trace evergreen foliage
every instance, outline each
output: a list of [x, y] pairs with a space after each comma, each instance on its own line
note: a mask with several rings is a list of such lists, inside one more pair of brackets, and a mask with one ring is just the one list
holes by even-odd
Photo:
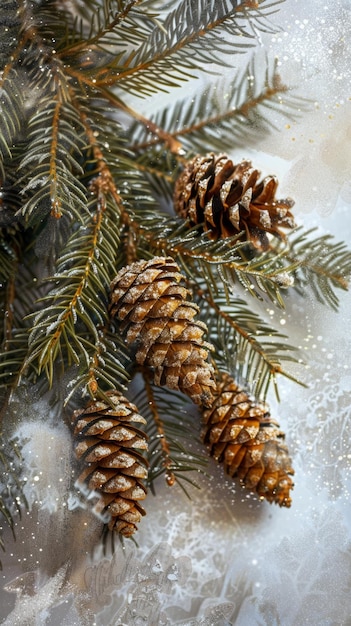
[[[5, 416], [12, 392], [20, 385], [30, 383], [53, 389], [63, 417], [88, 398], [108, 400], [107, 392], [115, 388], [125, 393], [136, 371], [132, 352], [120, 337], [118, 325], [109, 315], [110, 284], [119, 269], [136, 260], [168, 255], [176, 261], [209, 332], [208, 340], [216, 346], [211, 356], [214, 367], [235, 375], [258, 398], [264, 399], [272, 382], [276, 388], [278, 374], [295, 379], [287, 364], [298, 361], [294, 346], [253, 308], [254, 300], [266, 300], [281, 308], [293, 284], [302, 294], [310, 291], [322, 302], [337, 309], [337, 289], [346, 289], [351, 266], [351, 253], [343, 243], [299, 229], [284, 240], [272, 238], [268, 251], [260, 252], [241, 238], [211, 240], [197, 227], [192, 227], [174, 214], [171, 201], [174, 183], [185, 162], [195, 154], [247, 145], [271, 129], [268, 108], [291, 118], [301, 113], [307, 105], [282, 84], [275, 64], [253, 54], [257, 31], [272, 32], [269, 16], [279, 9], [280, 1], [224, 0], [174, 0], [169, 2], [130, 0], [5, 0], [0, 17], [0, 281], [0, 388], [3, 450], [0, 457], [5, 486], [15, 450], [6, 440], [12, 429]], [[205, 459], [187, 449], [187, 437], [193, 426], [186, 417], [179, 422], [179, 395], [155, 389], [144, 370], [144, 385], [134, 401], [147, 421], [150, 440], [150, 482], [165, 471], [169, 484], [187, 477], [187, 472], [201, 467]], [[223, 86], [214, 81], [191, 101], [181, 99], [147, 119], [130, 102], [180, 87], [189, 78], [225, 65], [233, 68], [233, 79]], [[20, 483], [13, 482], [11, 489], [0, 490], [0, 513], [12, 527], [13, 504], [20, 493]], [[235, 69], [236, 54], [252, 54], [244, 70]], [[61, 384], [69, 372], [70, 382], [63, 391]]]

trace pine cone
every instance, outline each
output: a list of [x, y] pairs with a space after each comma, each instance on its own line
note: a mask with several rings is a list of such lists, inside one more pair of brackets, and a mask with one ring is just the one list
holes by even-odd
[[289, 507], [291, 503], [289, 492], [293, 487], [293, 482], [291, 476], [294, 472], [284, 440], [284, 434], [280, 431], [278, 423], [272, 419], [265, 403], [255, 401], [242, 389], [235, 382], [228, 374], [223, 373], [217, 388], [217, 393], [212, 407], [203, 411], [205, 425], [203, 436], [205, 443], [209, 444], [211, 454], [218, 462], [223, 462], [226, 472], [233, 477], [237, 476], [248, 489], [256, 491], [260, 497], [283, 506]]
[[232, 237], [244, 231], [243, 239], [250, 241], [259, 250], [267, 250], [269, 243], [267, 232], [284, 239], [284, 235], [280, 229], [294, 227], [294, 220], [290, 210], [294, 203], [291, 199], [275, 200], [275, 194], [279, 183], [275, 176], [268, 176], [259, 182], [260, 172], [253, 168], [250, 161], [243, 161], [236, 165], [224, 154], [216, 155], [212, 153], [205, 156], [199, 155], [191, 159], [175, 183], [174, 200], [175, 211], [182, 217], [189, 220], [191, 225], [202, 224], [204, 229], [212, 239]]
[[86, 407], [75, 411], [72, 420], [76, 440], [75, 451], [82, 468], [78, 481], [87, 485], [89, 489], [98, 491], [100, 497], [95, 507], [96, 513], [108, 513], [111, 517], [108, 528], [128, 537], [135, 532], [137, 523], [146, 512], [138, 502], [146, 497], [146, 489], [142, 481], [147, 478], [147, 460], [138, 452], [147, 450], [147, 439], [145, 433], [134, 424], [146, 424], [143, 417], [138, 414], [136, 407], [117, 391], [106, 392], [113, 407], [108, 402], [95, 400], [90, 402]]
[[203, 336], [207, 329], [203, 322], [193, 320], [199, 310], [196, 304], [187, 301], [188, 290], [178, 284], [182, 279], [178, 266], [171, 258], [156, 257], [151, 260], [136, 262], [122, 269], [111, 283], [112, 292], [110, 310], [112, 316], [116, 316], [121, 322], [121, 330], [125, 333], [127, 344], [136, 346], [135, 359], [139, 365], [145, 365], [153, 369], [154, 384], [182, 391], [198, 404], [211, 405], [212, 401], [211, 389], [215, 387], [212, 367], [207, 360], [210, 345], [203, 340]]

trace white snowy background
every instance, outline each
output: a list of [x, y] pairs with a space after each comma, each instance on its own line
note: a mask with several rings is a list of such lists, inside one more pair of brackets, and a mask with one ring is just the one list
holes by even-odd
[[[198, 477], [203, 489], [192, 491], [192, 501], [160, 482], [156, 498], [149, 496], [146, 502], [147, 516], [143, 519], [137, 536], [138, 546], [126, 541], [124, 549], [117, 541], [115, 555], [101, 553], [98, 525], [86, 511], [79, 509], [69, 490], [71, 445], [69, 433], [46, 415], [46, 405], [30, 395], [18, 397], [12, 409], [20, 421], [17, 435], [26, 441], [23, 451], [27, 479], [26, 494], [31, 507], [16, 524], [16, 542], [6, 535], [6, 552], [1, 555], [4, 570], [0, 573], [0, 623], [9, 626], [156, 626], [160, 625], [205, 626], [351, 626], [351, 411], [350, 406], [351, 374], [350, 351], [351, 294], [342, 292], [339, 313], [316, 303], [312, 296], [302, 299], [292, 294], [286, 311], [265, 310], [277, 327], [281, 327], [306, 356], [308, 367], [300, 372], [309, 386], [305, 389], [281, 379], [281, 403], [270, 400], [272, 412], [284, 428], [296, 471], [292, 508], [287, 510], [259, 502], [223, 476], [221, 469], [210, 463], [211, 479]], [[249, 157], [262, 172], [278, 174], [281, 195], [294, 197], [296, 219], [307, 226], [317, 226], [351, 245], [351, 1], [287, 0], [271, 20], [283, 27], [279, 35], [264, 35], [259, 45], [278, 58], [283, 80], [311, 101], [310, 111], [292, 123], [279, 118], [279, 131], [261, 140], [256, 150], [232, 152], [238, 159]], [[191, 92], [192, 86], [185, 86], [182, 94]]]

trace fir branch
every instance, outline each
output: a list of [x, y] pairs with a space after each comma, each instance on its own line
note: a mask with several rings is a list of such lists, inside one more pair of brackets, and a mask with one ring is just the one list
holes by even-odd
[[[6, 488], [2, 489], [2, 493], [0, 493], [0, 516], [4, 518], [5, 521], [10, 528], [14, 536], [14, 522], [12, 514], [6, 503], [9, 495], [9, 487]], [[7, 479], [9, 476], [9, 467], [11, 462], [4, 450], [0, 450], [0, 460], [1, 472], [2, 476], [7, 474]], [[5, 549], [3, 540], [0, 535], [0, 548]], [[3, 436], [0, 431], [0, 437], [2, 440]], [[0, 569], [2, 569], [1, 562], [0, 560]], [[9, 484], [8, 479], [5, 484]]]
[[[99, 175], [103, 178], [105, 191], [111, 195], [119, 210], [121, 215], [127, 212], [131, 206], [137, 205], [141, 211], [146, 211], [155, 206], [149, 187], [134, 165], [133, 155], [126, 147], [126, 140], [122, 133], [120, 123], [114, 118], [106, 114], [106, 101], [92, 103], [88, 113], [84, 103], [77, 101], [80, 118], [85, 128], [85, 133], [92, 152], [92, 160], [89, 165], [90, 177]], [[116, 181], [120, 181], [123, 192], [117, 188]]]
[[26, 327], [22, 324], [21, 328], [13, 330], [10, 341], [9, 339], [0, 355], [0, 422], [8, 404], [12, 391], [17, 387], [24, 362], [28, 353], [28, 332]]
[[270, 250], [255, 256], [251, 247], [244, 241], [240, 241], [240, 234], [228, 239], [211, 240], [206, 233], [199, 233], [199, 224], [190, 229], [184, 221], [169, 217], [160, 213], [144, 214], [142, 224], [136, 215], [133, 221], [133, 227], [140, 238], [148, 245], [149, 250], [157, 253], [161, 251], [172, 256], [183, 268], [190, 281], [194, 279], [207, 280], [215, 291], [218, 284], [224, 284], [231, 292], [238, 281], [253, 297], [261, 299], [266, 296], [275, 304], [284, 309], [285, 304], [282, 291], [293, 285], [295, 272], [300, 263], [297, 257], [289, 262], [289, 248], [282, 246], [280, 253]]
[[11, 238], [5, 237], [0, 239], [0, 280], [2, 284], [6, 283], [9, 279], [13, 278], [17, 268], [16, 267], [18, 259], [18, 250], [16, 250], [16, 242]]
[[[125, 148], [125, 141], [121, 133], [120, 125], [115, 119], [111, 119], [104, 113], [105, 103], [97, 103], [91, 107], [89, 119], [83, 104], [78, 103], [81, 120], [85, 127], [86, 133], [93, 156], [92, 163], [93, 171], [90, 175], [99, 176], [99, 183], [104, 189], [106, 194], [110, 195], [119, 211], [120, 221], [127, 232], [130, 225], [130, 216], [133, 207], [137, 206], [141, 213], [152, 211], [155, 212], [155, 202], [145, 179], [134, 166], [131, 153]], [[135, 258], [132, 241], [127, 235], [122, 240], [116, 263], [117, 267], [126, 262], [132, 262]], [[117, 188], [115, 180], [121, 180], [122, 195]]]
[[216, 351], [215, 361], [220, 365], [219, 369], [228, 369], [237, 380], [246, 382], [245, 384], [256, 397], [265, 399], [272, 383], [278, 400], [279, 394], [276, 376], [280, 375], [303, 385], [305, 384], [283, 368], [282, 362], [300, 363], [299, 357], [294, 355], [296, 348], [285, 342], [286, 335], [280, 333], [267, 323], [242, 300], [238, 298], [229, 300], [224, 293], [212, 293], [207, 289], [198, 289], [196, 293], [202, 316], [211, 330], [210, 339], [215, 346]]
[[[180, 143], [189, 151], [230, 150], [235, 146], [245, 146], [257, 139], [258, 134], [264, 134], [275, 128], [267, 115], [268, 109], [294, 120], [308, 105], [306, 101], [288, 93], [287, 87], [283, 84], [277, 71], [277, 62], [271, 63], [266, 57], [260, 68], [259, 60], [255, 54], [242, 72], [229, 83], [211, 83], [208, 89], [197, 95], [191, 100], [181, 100], [171, 107], [167, 107], [151, 117], [150, 121]], [[162, 139], [161, 135], [155, 136], [152, 128], [133, 124], [131, 134], [134, 140], [133, 150], [137, 152], [145, 150], [160, 143]]]
[[105, 389], [118, 389], [121, 391], [125, 391], [130, 379], [129, 371], [131, 367], [130, 359], [121, 338], [115, 333], [111, 331], [106, 327], [97, 328], [98, 341], [94, 344], [91, 344], [91, 348], [89, 360], [89, 366], [81, 371], [78, 370], [78, 374], [72, 377], [67, 386], [67, 393], [64, 401], [64, 405], [68, 404], [76, 393], [88, 392], [91, 398], [100, 398], [105, 401], [111, 402], [105, 392]]
[[[17, 56], [16, 52], [17, 42], [19, 37], [20, 21], [18, 11], [18, 3], [14, 0], [2, 0], [0, 18], [0, 68], [2, 69], [8, 65], [12, 65]], [[6, 70], [2, 77], [6, 76]]]
[[170, 443], [167, 440], [164, 427], [158, 411], [152, 387], [146, 375], [144, 375], [144, 380], [145, 388], [152, 415], [154, 422], [155, 430], [157, 434], [156, 436], [159, 440], [160, 453], [160, 457], [162, 457], [161, 467], [159, 471], [165, 473], [165, 478], [168, 485], [171, 486], [175, 483], [176, 477], [173, 471], [173, 467], [174, 463], [171, 457]]
[[152, 11], [156, 11], [160, 13], [166, 11], [173, 10], [178, 3], [179, 5], [179, 0], [143, 0], [143, 7], [147, 9], [151, 9]]
[[149, 445], [148, 456], [150, 465], [149, 472], [149, 480], [151, 488], [155, 492], [154, 480], [165, 474], [165, 479], [169, 487], [177, 483], [185, 493], [189, 496], [187, 489], [184, 482], [197, 486], [193, 479], [189, 478], [188, 473], [195, 472], [208, 463], [203, 457], [192, 451], [189, 441], [198, 441], [198, 435], [195, 430], [193, 422], [186, 410], [181, 408], [184, 400], [178, 393], [168, 391], [166, 395], [162, 390], [150, 384], [147, 373], [144, 374], [144, 389], [139, 392], [133, 401], [137, 405], [140, 412], [147, 420], [146, 432], [149, 438]]
[[23, 90], [20, 79], [16, 71], [6, 66], [0, 82], [0, 116], [1, 120], [0, 131], [0, 176], [5, 179], [4, 159], [12, 157], [12, 148], [18, 139], [25, 125], [25, 108], [22, 94]]
[[305, 231], [300, 227], [296, 232], [297, 236], [289, 238], [289, 249], [286, 257], [292, 262], [297, 262], [296, 287], [300, 292], [304, 293], [307, 286], [311, 289], [318, 301], [329, 306], [335, 310], [338, 310], [339, 300], [336, 290], [341, 289], [347, 291], [351, 273], [351, 253], [347, 246], [344, 242], [336, 242], [334, 237], [328, 233], [311, 239], [311, 235], [316, 232], [316, 228]]
[[[55, 285], [51, 292], [41, 300], [46, 306], [36, 315], [29, 340], [31, 355], [26, 365], [37, 360], [39, 373], [44, 369], [51, 386], [53, 381], [54, 364], [58, 357], [64, 363], [81, 365], [84, 363], [87, 370], [91, 367], [92, 350], [93, 346], [84, 337], [84, 332], [93, 337], [95, 345], [99, 343], [98, 327], [104, 327], [107, 322], [107, 309], [106, 304], [109, 285], [115, 269], [116, 243], [118, 244], [120, 212], [119, 195], [113, 186], [112, 190], [118, 195], [111, 194], [111, 182], [108, 170], [103, 177], [104, 169], [99, 177], [90, 184], [93, 197], [90, 203], [89, 219], [85, 218], [83, 224], [78, 231], [72, 234], [57, 263], [57, 273], [52, 281]], [[83, 324], [83, 329], [78, 330], [79, 322]]]
[[163, 202], [172, 202], [174, 184], [176, 179], [180, 172], [180, 164], [173, 151], [169, 152], [165, 151], [161, 153], [158, 149], [154, 150], [151, 149], [138, 155], [132, 160], [133, 166], [145, 176], [152, 190], [153, 194], [161, 198]]
[[3, 333], [1, 338], [0, 361], [0, 423], [6, 409], [11, 393], [18, 384], [22, 367], [28, 352], [28, 323], [25, 316], [33, 311], [33, 304], [42, 292], [42, 287], [35, 274], [36, 269], [31, 254], [22, 253], [25, 260], [24, 265], [17, 259], [13, 268], [13, 273], [7, 282], [3, 290]]
[[[84, 188], [77, 179], [78, 174], [83, 172], [78, 159], [82, 159], [82, 151], [85, 145], [84, 130], [74, 107], [66, 101], [61, 89], [60, 78], [55, 86], [55, 94], [54, 99], [49, 95], [43, 99], [39, 108], [31, 117], [29, 121], [29, 142], [26, 153], [21, 162], [19, 170], [23, 187], [21, 193], [30, 195], [22, 207], [21, 212], [27, 221], [36, 221], [49, 213], [55, 218], [59, 218], [64, 214], [79, 221], [86, 210], [86, 193]], [[43, 128], [48, 128], [48, 133], [43, 133]]]
[[[4, 296], [2, 308], [3, 314], [4, 320], [3, 318], [1, 342], [4, 346], [6, 352], [6, 346], [11, 336], [14, 322], [14, 312], [15, 290], [15, 269], [12, 265], [12, 271], [6, 283], [5, 287], [2, 291]], [[17, 269], [18, 262], [15, 263]]]
[[[21, 456], [17, 441], [13, 439], [5, 443], [6, 439], [3, 432], [0, 431], [0, 470], [2, 479], [1, 483], [0, 500], [0, 515], [10, 529], [15, 539], [15, 524], [14, 515], [21, 517], [21, 510], [23, 505], [28, 506], [26, 499], [23, 493], [22, 483], [19, 477], [20, 471], [19, 464]], [[5, 551], [5, 545], [0, 533], [0, 548]], [[0, 569], [2, 569], [1, 559], [0, 561]]]
[[194, 70], [204, 66], [214, 62], [225, 64], [222, 55], [245, 51], [255, 43], [254, 33], [249, 31], [250, 19], [250, 11], [257, 28], [261, 28], [265, 14], [269, 14], [271, 5], [260, 4], [260, 10], [257, 14], [257, 3], [242, 1], [214, 3], [203, 2], [193, 4], [183, 0], [176, 8], [168, 14], [161, 27], [156, 26], [150, 36], [137, 52], [132, 51], [115, 70], [96, 82], [97, 88], [116, 83], [119, 87], [137, 95], [148, 95], [159, 90], [167, 91], [169, 87], [174, 87], [194, 74]]
[[[164, 142], [173, 154], [179, 154], [181, 151], [181, 145], [179, 141], [161, 127], [156, 124], [135, 110], [124, 102], [117, 96], [109, 90], [101, 87], [100, 92], [105, 101], [110, 102], [115, 107], [134, 119], [140, 124], [147, 128], [163, 142]], [[91, 87], [93, 87], [93, 83], [89, 82], [87, 84]]]
[[247, 246], [240, 247], [241, 259], [233, 261], [218, 267], [218, 271], [221, 277], [222, 282], [232, 291], [237, 282], [252, 296], [261, 300], [267, 296], [271, 302], [283, 309], [285, 305], [283, 293], [288, 288], [294, 286], [296, 271], [300, 264], [298, 258], [290, 263], [287, 262], [288, 251], [282, 247], [281, 254], [273, 254], [271, 250], [252, 258], [247, 253]]
[[28, 2], [20, 0], [20, 13], [22, 25], [22, 32], [33, 45], [26, 50], [26, 56], [27, 66], [32, 63], [34, 59], [41, 60], [44, 58], [51, 60], [52, 54], [52, 50], [56, 51], [56, 46], [71, 25], [72, 6], [68, 9], [64, 9], [64, 3], [54, 2], [47, 0], [36, 2]]
[[[1, 185], [0, 216], [1, 236], [9, 245], [17, 247], [15, 240], [21, 228], [16, 224], [21, 221], [19, 213], [24, 200], [21, 196], [21, 186], [18, 181], [18, 171], [20, 163], [27, 146], [27, 142], [24, 138], [11, 146], [11, 157], [6, 159], [3, 164], [6, 172], [6, 175]], [[22, 244], [18, 249], [22, 249]]]
[[[106, 53], [111, 63], [115, 64], [120, 57], [119, 49], [124, 51], [131, 45], [136, 46], [147, 37], [154, 25], [154, 19], [141, 9], [136, 8], [140, 5], [140, 0], [130, 0], [126, 2], [122, 0], [104, 0], [101, 6], [95, 4], [86, 11], [84, 18], [80, 23], [80, 29], [72, 28], [64, 44], [58, 47], [58, 52], [61, 57], [71, 57], [82, 53], [85, 58], [84, 68], [92, 68], [99, 64], [99, 59], [94, 52], [98, 50], [105, 54], [101, 62], [106, 62]], [[85, 33], [85, 23], [89, 23], [89, 31]]]

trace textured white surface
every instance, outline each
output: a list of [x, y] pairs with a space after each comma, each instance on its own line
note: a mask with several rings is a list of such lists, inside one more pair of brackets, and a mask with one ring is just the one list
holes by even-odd
[[[10, 626], [58, 625], [135, 626], [145, 625], [220, 626], [351, 626], [351, 445], [350, 293], [342, 294], [338, 314], [308, 298], [290, 297], [286, 313], [275, 311], [272, 318], [306, 354], [310, 365], [305, 372], [308, 390], [281, 380], [281, 405], [271, 401], [272, 413], [278, 417], [286, 433], [296, 472], [292, 509], [284, 510], [256, 501], [230, 482], [224, 481], [221, 469], [210, 464], [211, 479], [201, 478], [202, 491], [193, 491], [191, 502], [178, 491], [160, 484], [156, 498], [150, 496], [146, 503], [148, 513], [141, 523], [137, 539], [139, 548], [128, 541], [124, 549], [117, 544], [115, 556], [103, 556], [98, 548], [91, 555], [89, 546], [98, 545], [99, 528], [67, 492], [71, 450], [70, 438], [66, 430], [46, 421], [45, 406], [26, 398], [30, 422], [18, 432], [28, 439], [24, 452], [27, 463], [27, 496], [32, 508], [17, 525], [17, 542], [8, 539], [0, 581], [0, 623]], [[336, 235], [339, 240], [351, 241], [351, 148], [350, 50], [351, 4], [348, 0], [332, 2], [287, 0], [273, 19], [285, 29], [279, 36], [266, 36], [261, 44], [280, 58], [283, 78], [316, 103], [314, 109], [289, 126], [280, 120], [280, 132], [262, 140], [256, 151], [238, 157], [251, 156], [263, 172], [279, 174], [281, 194], [295, 197], [297, 219], [308, 226], [315, 225]]]

